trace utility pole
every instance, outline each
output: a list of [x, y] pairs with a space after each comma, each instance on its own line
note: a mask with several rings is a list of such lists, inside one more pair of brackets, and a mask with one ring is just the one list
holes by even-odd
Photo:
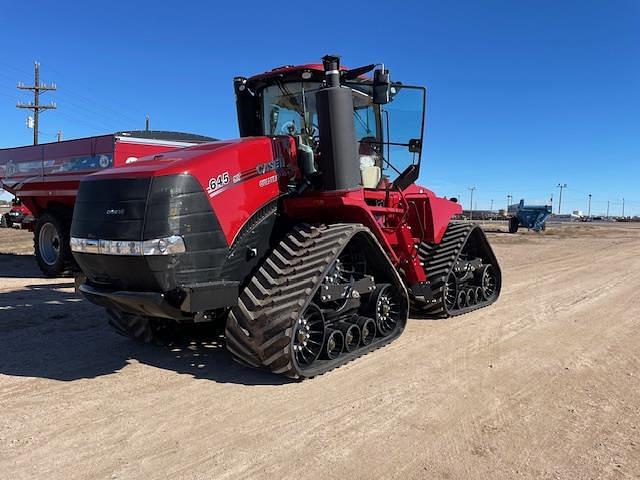
[[610, 206], [610, 202], [608, 199], [607, 204], [607, 212], [606, 217], [609, 218], [609, 213], [610, 209], [609, 211]]
[[42, 92], [58, 89], [55, 84], [48, 85], [40, 83], [40, 77], [39, 70], [40, 64], [36, 61], [34, 64], [34, 84], [31, 86], [24, 85], [21, 81], [17, 86], [18, 89], [25, 90], [30, 90], [34, 92], [34, 101], [27, 104], [23, 103], [16, 104], [17, 108], [20, 108], [33, 110], [34, 114], [34, 122], [33, 126], [34, 132], [34, 145], [38, 145], [39, 121], [39, 112], [57, 108], [55, 103], [51, 103], [48, 105], [40, 105], [39, 99], [41, 91]]
[[490, 213], [492, 214], [493, 212], [493, 205], [494, 201], [495, 200], [491, 199]]
[[473, 195], [474, 191], [476, 188], [474, 185], [473, 187], [469, 187], [470, 193], [470, 220], [473, 220]]
[[622, 217], [625, 218], [625, 200], [626, 199], [622, 198]]
[[567, 188], [567, 184], [560, 184], [560, 182], [557, 186], [560, 190], [559, 200], [558, 211], [558, 215], [562, 214], [561, 213], [561, 210], [562, 194], [564, 188]]
[[588, 194], [588, 217], [591, 217], [591, 204], [592, 194]]

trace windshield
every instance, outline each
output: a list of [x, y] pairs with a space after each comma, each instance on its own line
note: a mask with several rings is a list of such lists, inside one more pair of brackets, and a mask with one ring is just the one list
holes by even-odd
[[[372, 104], [371, 85], [364, 83], [348, 83], [352, 90], [354, 105], [354, 123], [360, 158], [361, 169], [372, 168], [379, 168], [378, 183], [382, 178], [392, 181], [408, 167], [419, 163], [421, 150], [425, 97], [425, 90], [421, 87], [411, 87], [395, 84], [391, 88], [392, 101], [385, 105]], [[315, 95], [322, 85], [317, 82], [288, 82], [268, 86], [262, 92], [262, 115], [263, 131], [265, 135], [286, 135], [301, 136], [304, 143], [316, 148], [319, 134]]]
[[[262, 91], [263, 130], [266, 135], [301, 135], [312, 138], [318, 135], [318, 128], [317, 111], [315, 103], [315, 93], [320, 89], [320, 83], [314, 82], [302, 82], [298, 83], [283, 83], [267, 87]], [[377, 132], [376, 115], [369, 95], [353, 90], [354, 108], [354, 121], [357, 140], [359, 141], [367, 137], [377, 139]]]

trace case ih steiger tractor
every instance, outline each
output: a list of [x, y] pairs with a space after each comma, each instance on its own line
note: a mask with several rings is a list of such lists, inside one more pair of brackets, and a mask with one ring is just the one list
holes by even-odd
[[392, 341], [402, 333], [410, 312], [443, 317], [466, 313], [494, 302], [500, 293], [502, 273], [482, 230], [473, 224], [450, 222], [452, 215], [462, 212], [460, 205], [415, 184], [420, 169], [426, 89], [391, 82], [388, 70], [375, 64], [349, 70], [341, 67], [337, 56], [324, 56], [322, 65], [285, 66], [254, 77], [234, 79], [241, 139], [204, 144], [148, 157], [130, 164], [91, 175], [81, 182], [72, 223], [71, 249], [87, 279], [78, 288], [91, 301], [106, 308], [113, 327], [122, 334], [147, 342], [159, 340], [167, 329], [182, 322], [224, 321], [227, 350], [241, 363], [294, 378], [314, 377]]

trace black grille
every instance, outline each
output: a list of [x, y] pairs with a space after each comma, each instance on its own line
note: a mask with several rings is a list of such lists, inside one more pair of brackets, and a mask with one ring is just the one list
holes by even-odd
[[146, 240], [180, 234], [184, 239], [187, 252], [179, 255], [138, 257], [87, 254], [73, 254], [91, 283], [116, 289], [167, 292], [183, 285], [219, 280], [222, 267], [228, 252], [228, 246], [217, 219], [211, 209], [207, 196], [196, 179], [189, 175], [172, 175], [143, 179], [119, 179], [91, 180], [81, 182], [72, 225], [72, 237], [120, 240]]
[[71, 236], [82, 238], [121, 240], [141, 240], [143, 231], [146, 205], [151, 178], [141, 178], [139, 179], [125, 179], [86, 181], [81, 182], [76, 201], [71, 232]]

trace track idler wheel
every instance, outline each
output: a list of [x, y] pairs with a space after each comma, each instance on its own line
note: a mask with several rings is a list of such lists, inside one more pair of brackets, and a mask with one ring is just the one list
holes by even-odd
[[469, 288], [467, 291], [467, 305], [470, 306], [475, 306], [477, 303], [478, 299], [476, 293], [476, 289], [474, 288]]
[[485, 265], [481, 271], [480, 278], [480, 284], [482, 291], [483, 296], [487, 301], [492, 299], [497, 294], [498, 288], [498, 279], [494, 267], [491, 265]]
[[476, 301], [479, 303], [485, 300], [484, 297], [483, 292], [481, 287], [475, 287], [474, 292], [475, 290]]
[[451, 310], [455, 308], [457, 303], [459, 290], [457, 278], [453, 272], [450, 272], [445, 283], [443, 293], [443, 300], [447, 309]]
[[322, 312], [316, 305], [312, 303], [305, 309], [304, 314], [300, 316], [294, 327], [292, 343], [292, 348], [297, 360], [298, 364], [304, 366], [309, 365], [315, 361], [322, 351], [325, 335], [325, 321]]
[[339, 330], [333, 330], [329, 332], [324, 349], [323, 356], [327, 359], [332, 360], [336, 358], [341, 354], [344, 349], [345, 339], [343, 333]]
[[362, 345], [366, 346], [372, 343], [375, 337], [376, 333], [376, 327], [375, 322], [372, 318], [364, 317], [359, 317], [357, 321], [357, 325], [359, 326], [361, 333], [361, 341]]
[[343, 333], [344, 337], [344, 347], [345, 351], [349, 352], [353, 351], [359, 347], [361, 338], [361, 333], [360, 329], [357, 324], [351, 323], [342, 322], [337, 325], [339, 330]]
[[385, 336], [392, 332], [401, 317], [405, 314], [402, 310], [403, 301], [399, 292], [391, 284], [378, 284], [375, 292], [371, 294], [372, 306], [372, 310], [375, 320], [377, 330], [380, 336]]
[[458, 309], [462, 309], [467, 307], [468, 303], [467, 292], [464, 290], [460, 290], [458, 293], [456, 303]]

